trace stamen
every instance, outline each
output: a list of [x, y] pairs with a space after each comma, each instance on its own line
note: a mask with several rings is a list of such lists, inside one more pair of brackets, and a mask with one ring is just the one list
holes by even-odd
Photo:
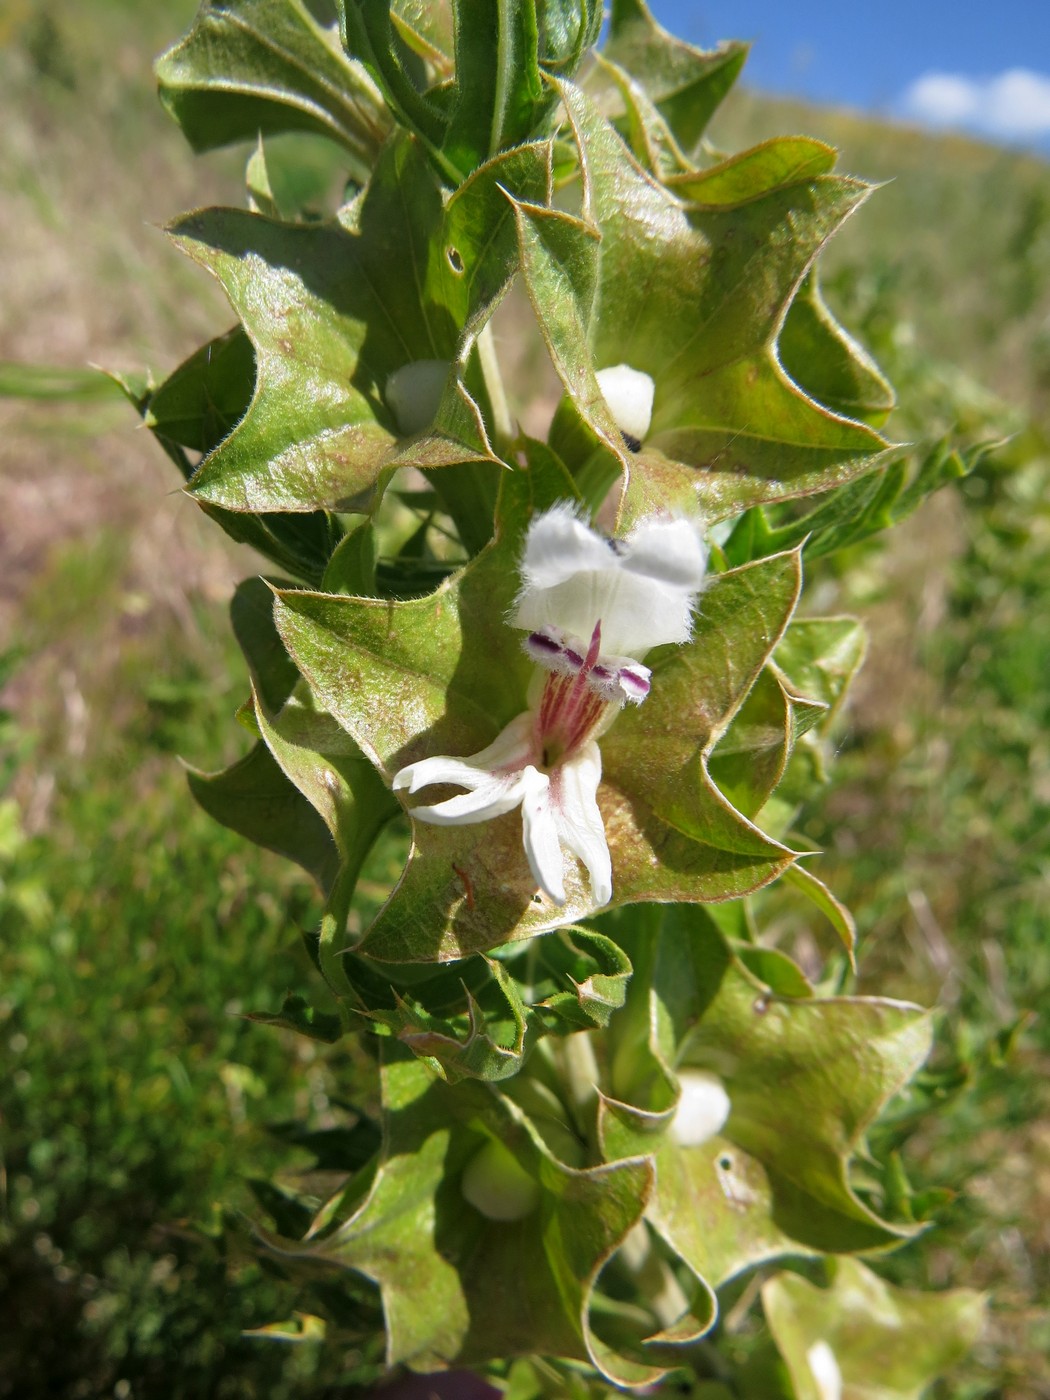
[[[611, 697], [608, 692], [612, 678], [609, 672], [598, 664], [601, 644], [601, 625], [599, 620], [593, 631], [586, 657], [574, 657], [580, 668], [572, 673], [558, 669], [546, 681], [537, 715], [536, 730], [537, 744], [546, 766], [554, 766], [586, 740], [594, 731], [610, 703], [622, 704], [622, 696]], [[563, 657], [575, 655], [566, 648]]]

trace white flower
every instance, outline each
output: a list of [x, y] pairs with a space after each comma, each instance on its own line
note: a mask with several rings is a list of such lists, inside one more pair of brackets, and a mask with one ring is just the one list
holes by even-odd
[[522, 1219], [534, 1211], [540, 1200], [540, 1191], [537, 1184], [502, 1143], [491, 1140], [477, 1152], [468, 1164], [461, 1179], [461, 1192], [466, 1201], [490, 1220], [511, 1222]]
[[468, 757], [437, 756], [409, 764], [394, 776], [393, 789], [411, 794], [437, 783], [465, 787], [466, 793], [411, 811], [417, 820], [446, 825], [480, 822], [522, 807], [524, 851], [537, 886], [558, 906], [565, 904], [564, 850], [578, 857], [587, 869], [596, 906], [612, 898], [611, 860], [597, 797], [602, 768], [598, 741], [627, 701], [640, 704], [649, 692], [651, 672], [639, 660], [652, 645], [685, 642], [690, 636], [692, 607], [703, 580], [707, 554], [694, 525], [684, 520], [654, 517], [642, 523], [624, 540], [607, 540], [582, 523], [567, 504], [536, 517], [528, 531], [521, 568], [522, 587], [509, 623], [527, 632], [523, 648], [540, 669], [529, 692], [530, 709], [515, 718], [486, 749]]

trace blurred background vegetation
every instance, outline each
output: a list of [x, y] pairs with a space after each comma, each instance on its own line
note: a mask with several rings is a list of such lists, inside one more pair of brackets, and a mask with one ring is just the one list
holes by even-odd
[[[345, 1394], [361, 1358], [311, 1342], [283, 1343], [244, 1334], [292, 1313], [295, 1295], [238, 1245], [238, 1224], [260, 1213], [248, 1182], [296, 1170], [296, 1150], [280, 1126], [302, 1117], [324, 1127], [345, 1084], [345, 1055], [244, 1020], [242, 1012], [276, 1007], [288, 990], [318, 990], [300, 940], [319, 912], [298, 873], [212, 824], [191, 802], [176, 756], [208, 769], [235, 758], [244, 679], [225, 615], [232, 583], [259, 568], [182, 499], [161, 452], [87, 365], [166, 371], [232, 318], [215, 286], [168, 247], [156, 226], [190, 206], [242, 200], [243, 152], [195, 161], [155, 101], [149, 61], [191, 21], [193, 0], [96, 0], [89, 6], [12, 0], [0, 5], [0, 240], [4, 265], [0, 312], [0, 1045], [0, 1397], [278, 1397]], [[1050, 786], [1050, 165], [961, 138], [927, 136], [847, 114], [770, 101], [745, 90], [729, 99], [711, 134], [728, 151], [770, 135], [804, 131], [840, 146], [844, 168], [886, 184], [828, 248], [825, 295], [898, 386], [897, 438], [1006, 439], [970, 478], [944, 490], [894, 533], [812, 571], [809, 607], [857, 611], [872, 627], [872, 648], [848, 712], [833, 787], [803, 828], [828, 853], [821, 873], [859, 917], [861, 990], [916, 998], [942, 1007], [940, 1042], [922, 1091], [941, 1111], [897, 1122], [904, 1164], [916, 1190], [946, 1189], [935, 1227], [882, 1269], [908, 1285], [987, 1287], [993, 1296], [989, 1334], [973, 1357], [935, 1389], [940, 1398], [1030, 1400], [1050, 1395], [1050, 1030], [1033, 1013], [1050, 995], [1050, 948], [1046, 928]], [[333, 165], [306, 140], [275, 151], [275, 177], [321, 206], [332, 189]]]

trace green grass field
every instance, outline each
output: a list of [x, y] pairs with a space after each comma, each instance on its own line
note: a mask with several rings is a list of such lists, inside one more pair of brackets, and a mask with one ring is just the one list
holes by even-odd
[[[211, 823], [191, 802], [177, 756], [209, 769], [236, 756], [244, 679], [224, 614], [232, 583], [259, 567], [196, 513], [155, 444], [86, 365], [165, 371], [233, 318], [212, 284], [169, 248], [155, 225], [196, 204], [241, 201], [242, 152], [195, 161], [154, 99], [149, 59], [192, 18], [186, 0], [145, 7], [112, 0], [78, 8], [11, 0], [0, 8], [0, 235], [5, 255], [0, 320], [0, 686], [0, 1034], [7, 1062], [0, 1093], [0, 1398], [331, 1396], [361, 1361], [358, 1353], [244, 1337], [295, 1308], [294, 1294], [237, 1243], [258, 1211], [248, 1181], [296, 1171], [301, 1159], [277, 1129], [296, 1116], [327, 1124], [336, 1075], [326, 1051], [243, 1018], [315, 983], [301, 942], [318, 909], [298, 873]], [[959, 1081], [950, 1105], [920, 1122], [903, 1149], [913, 1186], [951, 1190], [934, 1229], [885, 1264], [897, 1280], [936, 1288], [964, 1284], [991, 1290], [990, 1332], [973, 1357], [934, 1391], [940, 1398], [1030, 1400], [1050, 1395], [1050, 1031], [1036, 1013], [1050, 995], [1047, 907], [1050, 721], [1050, 166], [968, 141], [921, 136], [845, 114], [773, 103], [746, 92], [731, 97], [712, 134], [728, 150], [775, 133], [806, 132], [841, 146], [845, 168], [885, 184], [827, 250], [825, 287], [834, 308], [880, 359], [900, 390], [899, 438], [956, 431], [963, 441], [1013, 434], [974, 478], [938, 496], [887, 540], [851, 552], [811, 580], [822, 604], [853, 609], [870, 621], [874, 642], [846, 724], [836, 782], [804, 831], [828, 852], [823, 874], [859, 916], [861, 988], [937, 1003], [944, 1011], [930, 1093]]]

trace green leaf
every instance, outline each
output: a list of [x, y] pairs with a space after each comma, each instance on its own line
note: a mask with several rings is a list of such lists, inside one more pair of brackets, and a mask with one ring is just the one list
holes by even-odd
[[271, 1013], [256, 1012], [248, 1014], [247, 1019], [257, 1023], [294, 1031], [307, 1037], [329, 1044], [334, 1044], [342, 1036], [343, 1028], [340, 1016], [316, 1011], [300, 994], [287, 994], [279, 1012]]
[[[932, 1294], [902, 1289], [886, 1283], [859, 1261], [841, 1258], [830, 1265], [831, 1286], [822, 1290], [798, 1276], [784, 1273], [764, 1283], [761, 1297], [769, 1326], [790, 1373], [798, 1400], [824, 1400], [830, 1393], [841, 1393], [843, 1400], [919, 1400], [926, 1387], [965, 1357], [979, 1337], [986, 1311], [984, 1296], [967, 1288]], [[821, 1378], [837, 1371], [841, 1389], [833, 1391], [831, 1381], [821, 1386]]]
[[[421, 981], [403, 966], [393, 967], [351, 954], [346, 960], [347, 975], [368, 1021], [396, 1037], [447, 1081], [454, 1083], [465, 1077], [501, 1082], [516, 1074], [536, 1039], [547, 1033], [562, 1036], [581, 1030], [606, 1027], [613, 1012], [623, 1006], [631, 973], [630, 960], [613, 940], [586, 928], [565, 928], [531, 945], [526, 954], [513, 945], [495, 958], [475, 957], [444, 968], [420, 969]], [[566, 1160], [572, 1165], [582, 1165], [570, 1155]]]
[[[423, 36], [416, 27], [426, 8], [421, 6], [395, 7], [382, 0], [340, 0], [341, 37], [345, 51], [361, 63], [401, 124], [414, 132], [433, 154], [439, 150], [446, 125], [442, 103], [428, 91], [433, 73], [421, 59]], [[441, 59], [440, 48], [447, 45], [449, 36], [443, 24], [439, 46], [427, 42], [428, 57]], [[434, 6], [443, 21], [450, 7]]]
[[371, 765], [344, 729], [329, 715], [317, 709], [306, 687], [300, 687], [271, 719], [256, 696], [255, 714], [261, 735], [284, 774], [319, 813], [335, 843], [342, 863], [341, 879], [352, 871], [354, 878], [380, 830], [399, 809]]
[[[791, 822], [799, 804], [809, 798], [827, 779], [827, 771], [835, 752], [834, 722], [844, 697], [862, 663], [868, 643], [864, 626], [851, 617], [797, 619], [791, 623], [774, 654], [773, 666], [791, 698], [795, 729], [795, 740], [787, 767], [771, 804], [779, 809], [779, 817], [772, 822], [768, 809], [763, 819], [776, 831], [784, 830]], [[819, 721], [803, 731], [798, 722], [809, 704], [809, 718]]]
[[990, 451], [989, 443], [981, 443], [960, 452], [947, 438], [909, 452], [897, 452], [885, 467], [833, 490], [811, 510], [771, 527], [758, 512], [746, 512], [726, 544], [726, 557], [735, 563], [804, 543], [806, 558], [814, 559], [860, 543], [906, 519], [931, 493], [970, 474]]
[[681, 174], [665, 181], [668, 187], [699, 209], [717, 210], [735, 208], [831, 171], [836, 163], [837, 151], [822, 142], [807, 137], [780, 137], [768, 140], [705, 169]]
[[682, 151], [693, 154], [711, 117], [735, 81], [747, 57], [748, 45], [740, 43], [724, 44], [707, 53], [672, 36], [655, 21], [643, 0], [613, 0], [608, 38], [602, 55], [626, 71], [637, 81], [670, 130]]
[[453, 8], [450, 0], [394, 0], [389, 8], [392, 22], [410, 52], [426, 60], [428, 76], [431, 84], [449, 79], [453, 72], [454, 34]]
[[760, 982], [768, 986], [777, 996], [795, 998], [812, 996], [813, 987], [801, 969], [785, 954], [778, 949], [742, 943], [731, 945], [735, 955], [748, 972]]
[[[777, 333], [797, 287], [825, 240], [866, 197], [869, 188], [854, 180], [822, 174], [774, 188], [743, 204], [713, 209], [685, 207], [635, 165], [615, 133], [572, 84], [561, 85], [581, 155], [584, 195], [581, 217], [520, 203], [516, 205], [525, 284], [556, 368], [582, 417], [628, 480], [623, 511], [628, 519], [659, 504], [690, 502], [712, 521], [757, 503], [820, 492], [873, 469], [888, 446], [871, 428], [819, 405], [785, 374], [777, 355]], [[598, 389], [594, 368], [625, 362], [651, 376], [656, 387], [651, 429], [640, 452], [629, 451]]]
[[615, 941], [593, 930], [567, 927], [543, 939], [531, 970], [533, 981], [552, 979], [556, 985], [571, 984], [572, 991], [554, 991], [534, 1004], [545, 1025], [554, 1030], [604, 1028], [613, 1013], [623, 1007], [632, 971], [630, 960]]
[[[733, 954], [703, 912], [678, 908], [665, 914], [660, 930], [650, 925], [625, 940], [636, 969], [625, 1012], [611, 1023], [612, 1099], [602, 1105], [601, 1128], [606, 1155], [650, 1153], [655, 1157], [658, 1187], [646, 1217], [695, 1270], [716, 1286], [744, 1268], [785, 1254], [850, 1251], [884, 1246], [912, 1234], [911, 1228], [885, 1222], [857, 1197], [849, 1182], [849, 1160], [864, 1149], [865, 1128], [922, 1063], [930, 1044], [930, 1018], [921, 1008], [885, 999], [811, 996], [785, 996], [760, 979]], [[680, 1147], [668, 1129], [673, 1107], [674, 1072], [690, 1067], [712, 1071], [722, 1078], [732, 1106], [721, 1134], [696, 1147]], [[783, 986], [783, 968], [772, 969]]]
[[255, 148], [249, 158], [246, 169], [246, 184], [249, 210], [277, 220], [282, 219], [282, 212], [274, 195], [269, 174], [262, 135], [260, 134]]
[[150, 396], [143, 420], [163, 445], [174, 444], [200, 454], [209, 452], [236, 427], [250, 405], [255, 379], [255, 359], [252, 345], [242, 327], [238, 326], [204, 345], [179, 366]]
[[[383, 470], [404, 462], [427, 468], [462, 462], [497, 463], [480, 407], [467, 384], [471, 348], [513, 271], [514, 245], [510, 209], [500, 187], [542, 195], [549, 189], [549, 150], [526, 146], [483, 168], [449, 200], [447, 209], [416, 145], [397, 139], [387, 147], [366, 192], [332, 223], [292, 226], [236, 210], [212, 210], [184, 217], [171, 229], [176, 242], [222, 282], [254, 347], [258, 376], [251, 405], [233, 432], [201, 463], [189, 487], [196, 499], [236, 512], [361, 508]], [[432, 427], [408, 439], [402, 438], [383, 394], [393, 371], [420, 360], [449, 361], [449, 378]]]
[[[799, 584], [798, 557], [790, 554], [718, 578], [705, 594], [691, 643], [652, 654], [653, 689], [645, 704], [623, 714], [602, 742], [604, 778], [598, 795], [612, 854], [614, 901], [729, 899], [773, 880], [795, 857], [734, 810], [707, 776], [704, 758], [754, 682], [794, 608]], [[505, 477], [498, 537], [485, 553], [431, 596], [404, 602], [361, 600], [296, 591], [280, 593], [276, 614], [281, 637], [324, 709], [338, 719], [388, 780], [409, 761], [436, 754], [468, 755], [482, 749], [524, 708], [531, 669], [506, 618], [517, 592], [519, 544], [532, 508], [544, 509], [561, 496], [561, 478], [549, 465]], [[410, 865], [360, 946], [369, 956], [393, 962], [455, 959], [570, 923], [594, 913], [589, 882], [574, 868], [568, 870], [566, 906], [559, 908], [537, 894], [522, 848], [520, 813], [513, 812], [488, 823], [459, 826], [414, 825]]]
[[[504, 1095], [468, 1082], [450, 1089], [403, 1049], [390, 1048], [382, 1068], [384, 1145], [375, 1178], [363, 1205], [325, 1237], [275, 1244], [282, 1258], [309, 1260], [362, 1273], [380, 1286], [387, 1329], [387, 1361], [422, 1371], [538, 1353], [593, 1362], [597, 1359], [589, 1314], [594, 1284], [603, 1265], [639, 1218], [651, 1185], [651, 1166], [639, 1160], [581, 1170], [569, 1169], [554, 1157], [521, 1111]], [[462, 1174], [487, 1142], [500, 1142], [537, 1188], [536, 1206], [521, 1219], [489, 1219], [463, 1198]]]
[[752, 818], [759, 812], [783, 775], [793, 740], [792, 705], [784, 689], [770, 669], [766, 668], [762, 672], [733, 721], [716, 746], [709, 763], [709, 772], [719, 788], [740, 811]]
[[797, 862], [785, 872], [785, 881], [801, 892], [829, 921], [842, 942], [852, 967], [856, 969], [855, 956], [856, 930], [852, 916], [847, 908], [837, 899], [823, 882]]
[[441, 150], [453, 169], [466, 176], [485, 160], [530, 137], [558, 100], [554, 91], [543, 83], [539, 63], [536, 0], [457, 0], [456, 9], [455, 54], [455, 98]]
[[115, 385], [134, 403], [148, 392], [148, 384], [140, 379], [133, 383], [129, 379], [92, 368], [31, 364], [23, 362], [0, 360], [0, 399], [5, 398], [67, 402], [77, 402], [112, 397]]
[[836, 322], [821, 296], [816, 271], [811, 269], [793, 300], [781, 330], [778, 344], [781, 361], [788, 375], [816, 400], [839, 413], [877, 427], [883, 424], [896, 403], [893, 389], [866, 351]]
[[342, 540], [330, 559], [322, 581], [324, 591], [369, 596], [376, 593], [376, 568], [377, 564], [375, 532], [372, 521], [368, 519], [354, 529]]
[[776, 666], [787, 682], [793, 695], [816, 701], [827, 707], [828, 717], [834, 715], [863, 661], [867, 645], [867, 630], [857, 619], [849, 617], [795, 619], [789, 625], [774, 652]]
[[187, 774], [190, 789], [198, 803], [212, 818], [250, 840], [296, 862], [312, 875], [323, 891], [331, 887], [340, 860], [323, 819], [284, 774], [262, 742], [245, 757], [224, 770], [209, 774], [189, 767]]
[[201, 151], [262, 135], [301, 129], [321, 134], [341, 143], [352, 157], [356, 175], [366, 177], [392, 124], [380, 95], [360, 65], [347, 59], [333, 34], [317, 23], [302, 0], [206, 0], [189, 34], [157, 59], [156, 72], [162, 101], [196, 151]]
[[[255, 374], [254, 351], [242, 328], [238, 327], [195, 351], [160, 387], [123, 385], [124, 391], [187, 481], [196, 469], [188, 453], [209, 453], [231, 432], [244, 415], [252, 397]], [[326, 562], [341, 534], [338, 524], [330, 514], [320, 511], [295, 515], [235, 513], [202, 501], [202, 509], [234, 540], [251, 546], [293, 576], [319, 584]]]
[[234, 632], [248, 665], [253, 685], [268, 712], [278, 711], [292, 693], [299, 679], [297, 668], [288, 656], [273, 620], [273, 587], [266, 580], [257, 577], [242, 581], [235, 590], [230, 606], [230, 616]]
[[526, 1008], [513, 981], [498, 964], [489, 962], [491, 981], [502, 997], [502, 1014], [485, 1011], [468, 988], [464, 987], [467, 1014], [454, 1020], [434, 1016], [393, 989], [395, 1004], [392, 1010], [367, 1012], [370, 1022], [382, 1026], [441, 1078], [454, 1085], [466, 1077], [495, 1083], [517, 1074], [524, 1060], [527, 1028]]
[[692, 172], [693, 168], [678, 146], [671, 131], [657, 109], [651, 102], [642, 85], [627, 72], [599, 52], [596, 56], [597, 67], [607, 73], [623, 99], [624, 114], [615, 124], [638, 163], [656, 178], [669, 183], [685, 172]]
[[445, 183], [456, 186], [488, 160], [536, 136], [546, 135], [553, 123], [558, 93], [542, 79], [545, 72], [573, 75], [585, 51], [599, 36], [602, 8], [591, 0], [453, 0], [454, 69], [448, 62], [449, 35], [444, 24], [436, 45], [419, 33], [420, 6], [392, 11], [383, 0], [361, 0], [342, 6], [344, 42], [348, 51], [359, 57], [402, 122], [418, 136]]

